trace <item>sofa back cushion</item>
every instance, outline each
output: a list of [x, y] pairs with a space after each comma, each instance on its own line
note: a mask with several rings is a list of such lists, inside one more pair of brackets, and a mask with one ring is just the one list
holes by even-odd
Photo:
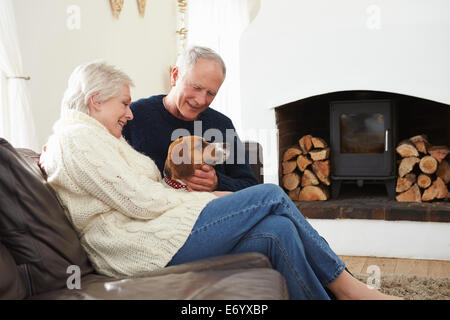
[[263, 184], [264, 182], [263, 167], [263, 153], [262, 146], [260, 143], [252, 141], [244, 141], [245, 153], [249, 160], [251, 168], [257, 179], [259, 184]]
[[73, 267], [68, 270], [68, 266], [75, 265], [79, 267], [81, 277], [94, 271], [82, 247], [75, 231], [71, 226], [53, 190], [44, 179], [36, 162], [40, 156], [30, 150], [20, 150], [21, 154], [4, 139], [0, 138], [0, 240], [14, 259], [23, 278], [27, 291], [27, 296], [38, 294], [49, 290], [66, 287], [67, 280], [73, 273]]
[[13, 258], [10, 254], [7, 248], [0, 242], [0, 300], [23, 299], [26, 295], [26, 289], [22, 278], [17, 269], [16, 264]]

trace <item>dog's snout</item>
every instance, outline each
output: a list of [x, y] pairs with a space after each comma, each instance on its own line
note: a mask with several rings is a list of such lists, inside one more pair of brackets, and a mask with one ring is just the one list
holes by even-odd
[[225, 162], [229, 156], [230, 154], [229, 149], [229, 145], [226, 143], [210, 143], [207, 149], [210, 149], [209, 156], [205, 157], [205, 162], [208, 164], [212, 165], [221, 164]]
[[224, 161], [229, 158], [230, 152], [230, 144], [228, 143], [223, 143], [222, 145], [223, 155], [223, 159]]

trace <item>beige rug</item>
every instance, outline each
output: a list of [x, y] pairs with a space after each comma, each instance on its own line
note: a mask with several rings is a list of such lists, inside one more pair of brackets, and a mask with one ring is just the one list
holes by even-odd
[[[411, 275], [386, 275], [381, 277], [381, 286], [379, 290], [384, 293], [402, 297], [408, 300], [450, 300], [450, 278], [426, 277]], [[355, 274], [355, 277], [367, 284], [368, 274]]]

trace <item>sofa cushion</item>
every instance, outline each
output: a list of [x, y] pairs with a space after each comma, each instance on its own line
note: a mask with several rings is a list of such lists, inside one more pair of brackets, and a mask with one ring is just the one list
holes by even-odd
[[0, 242], [0, 300], [9, 299], [23, 299], [26, 295], [26, 289], [23, 281], [19, 273], [15, 262], [13, 258], [10, 254], [6, 247]]
[[69, 265], [77, 265], [80, 269], [81, 276], [93, 272], [92, 268], [74, 230], [67, 219], [54, 191], [45, 181], [34, 159], [28, 157], [39, 157], [36, 153], [29, 151], [24, 158], [4, 139], [0, 138], [0, 239], [13, 257], [21, 272], [27, 288], [27, 296], [41, 293], [50, 290], [65, 287], [67, 279], [73, 274], [68, 272]]

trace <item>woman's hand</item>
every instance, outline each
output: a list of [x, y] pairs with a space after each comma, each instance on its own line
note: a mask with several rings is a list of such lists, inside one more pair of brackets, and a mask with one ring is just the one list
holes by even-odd
[[211, 192], [215, 195], [220, 198], [221, 197], [234, 193], [230, 191], [213, 191], [215, 192]]

